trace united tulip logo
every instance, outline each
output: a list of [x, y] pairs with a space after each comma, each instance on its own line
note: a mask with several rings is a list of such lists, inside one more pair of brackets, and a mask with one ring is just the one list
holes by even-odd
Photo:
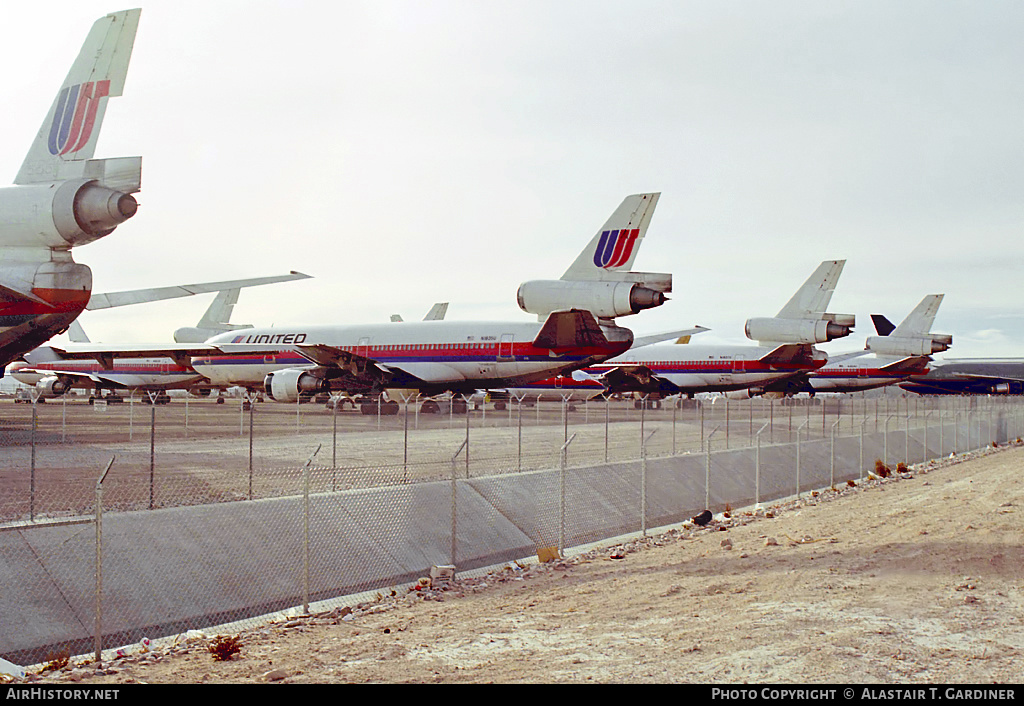
[[628, 261], [632, 253], [639, 234], [639, 229], [622, 229], [618, 230], [603, 231], [594, 256], [594, 262], [596, 266], [607, 269], [619, 268]]
[[93, 131], [99, 100], [109, 94], [110, 80], [88, 82], [64, 88], [59, 96], [51, 127], [48, 142], [49, 152], [54, 155], [63, 155], [73, 153], [81, 149], [89, 142]]

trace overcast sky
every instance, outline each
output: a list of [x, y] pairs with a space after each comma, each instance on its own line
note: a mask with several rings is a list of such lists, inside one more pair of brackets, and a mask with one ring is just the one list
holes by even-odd
[[[1024, 80], [1024, 3], [994, 1], [594, 1], [266, 1], [145, 2], [124, 95], [110, 101], [96, 157], [144, 156], [139, 214], [108, 237], [73, 252], [93, 269], [96, 292], [302, 271], [316, 278], [243, 291], [233, 321], [257, 324], [380, 322], [393, 313], [419, 319], [434, 301], [450, 301], [449, 319], [533, 320], [515, 305], [516, 288], [525, 279], [558, 278], [626, 194], [663, 192], [635, 268], [675, 275], [671, 303], [619, 321], [640, 334], [698, 324], [713, 327], [700, 341], [742, 343], [745, 318], [774, 315], [823, 259], [848, 260], [829, 310], [858, 315], [857, 331], [831, 352], [862, 347], [874, 312], [899, 322], [926, 293], [947, 294], [933, 330], [955, 335], [948, 357], [1024, 355]], [[6, 4], [0, 12], [0, 59], [6, 85], [0, 165], [12, 180], [93, 20], [121, 8], [105, 0]], [[209, 296], [85, 314], [80, 320], [94, 341], [168, 341], [174, 328], [195, 323], [213, 297]]]

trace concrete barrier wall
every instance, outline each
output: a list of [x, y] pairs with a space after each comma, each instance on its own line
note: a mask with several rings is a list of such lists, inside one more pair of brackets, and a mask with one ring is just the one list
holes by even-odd
[[[105, 648], [251, 617], [321, 599], [404, 584], [426, 574], [430, 566], [452, 563], [453, 483], [445, 481], [312, 495], [308, 508], [308, 566], [305, 551], [305, 500], [301, 496], [104, 515], [102, 526], [103, 560], [102, 626]], [[711, 453], [710, 488], [704, 488], [708, 457], [702, 453], [647, 460], [645, 481], [642, 461], [566, 469], [564, 476], [557, 469], [460, 480], [455, 485], [455, 564], [461, 572], [533, 555], [540, 546], [571, 546], [685, 520], [704, 509], [706, 491], [714, 511], [792, 496], [797, 490], [797, 444], [762, 445], [758, 483], [756, 446]], [[96, 529], [93, 522], [59, 526], [31, 526], [0, 531], [0, 571], [2, 575], [0, 655], [19, 664], [37, 663], [67, 647], [72, 654], [91, 653], [96, 622]], [[885, 453], [884, 432], [836, 438], [834, 474], [830, 439], [800, 443], [800, 492], [864, 476]], [[924, 429], [888, 433], [888, 461], [892, 468], [909, 453], [911, 463], [939, 455], [939, 428], [931, 426], [925, 448]], [[943, 453], [967, 447], [967, 428], [943, 427]], [[990, 438], [986, 422], [971, 429], [973, 440]], [[1006, 428], [1001, 419], [995, 430], [1005, 442]]]

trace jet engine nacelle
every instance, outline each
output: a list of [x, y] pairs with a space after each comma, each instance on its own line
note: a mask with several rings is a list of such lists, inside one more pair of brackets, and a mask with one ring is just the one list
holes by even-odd
[[797, 343], [808, 344], [823, 343], [847, 336], [852, 332], [853, 318], [843, 315], [833, 315], [836, 320], [761, 318], [748, 319], [745, 324], [745, 335], [752, 340], [781, 343]]
[[39, 392], [41, 397], [58, 397], [66, 393], [71, 387], [71, 382], [58, 376], [45, 376], [36, 383], [35, 387]]
[[21, 185], [0, 189], [0, 213], [4, 213], [4, 226], [0, 240], [0, 245], [16, 247], [40, 247], [66, 249], [91, 242], [111, 233], [119, 225], [136, 214], [138, 203], [132, 195], [104, 187], [94, 180], [74, 179], [69, 181], [37, 185]]
[[327, 381], [312, 374], [308, 370], [295, 368], [276, 371], [267, 375], [264, 380], [264, 391], [273, 400], [277, 402], [296, 402], [301, 395], [330, 390]]
[[763, 394], [764, 390], [761, 388], [748, 388], [737, 390], [731, 390], [724, 393], [728, 399], [737, 400], [746, 400]]
[[945, 351], [952, 345], [952, 335], [936, 334], [914, 337], [872, 336], [867, 339], [866, 348], [879, 355], [910, 356], [924, 356]]
[[524, 311], [543, 317], [554, 311], [570, 309], [581, 309], [589, 311], [597, 318], [611, 318], [633, 314], [662, 305], [667, 299], [663, 292], [632, 282], [569, 281], [563, 280], [538, 280], [522, 283], [517, 293], [518, 304]]

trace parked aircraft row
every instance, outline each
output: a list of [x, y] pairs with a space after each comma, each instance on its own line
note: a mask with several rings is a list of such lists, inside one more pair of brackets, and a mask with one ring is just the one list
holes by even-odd
[[[111, 14], [96, 23], [31, 148], [14, 187], [0, 191], [0, 263], [0, 353], [7, 361], [26, 355], [16, 374], [33, 377], [44, 394], [59, 394], [78, 382], [98, 387], [162, 389], [186, 386], [245, 386], [284, 403], [325, 391], [378, 395], [385, 391], [393, 398], [494, 389], [522, 395], [571, 392], [585, 396], [631, 392], [660, 396], [715, 391], [741, 396], [850, 391], [913, 380], [927, 373], [930, 355], [950, 348], [952, 336], [929, 332], [943, 295], [930, 295], [896, 328], [876, 320], [880, 335], [868, 338], [866, 348], [831, 359], [815, 346], [851, 335], [855, 316], [826, 312], [845, 260], [825, 260], [775, 317], [747, 319], [744, 330], [755, 346], [653, 345], [686, 332], [639, 338], [615, 320], [663, 305], [672, 289], [672, 274], [631, 271], [661, 194], [645, 193], [627, 197], [558, 280], [525, 281], [517, 290], [518, 305], [538, 322], [445, 322], [443, 309], [432, 310], [425, 321], [360, 325], [290, 326], [240, 329], [222, 317], [207, 318], [174, 344], [106, 346], [83, 343], [27, 351], [68, 327], [90, 301], [91, 278], [87, 267], [71, 261], [70, 248], [106, 235], [135, 214], [142, 159], [93, 160], [95, 141], [109, 97], [120, 95], [139, 17], [138, 9]], [[149, 289], [148, 300], [178, 295]]]

